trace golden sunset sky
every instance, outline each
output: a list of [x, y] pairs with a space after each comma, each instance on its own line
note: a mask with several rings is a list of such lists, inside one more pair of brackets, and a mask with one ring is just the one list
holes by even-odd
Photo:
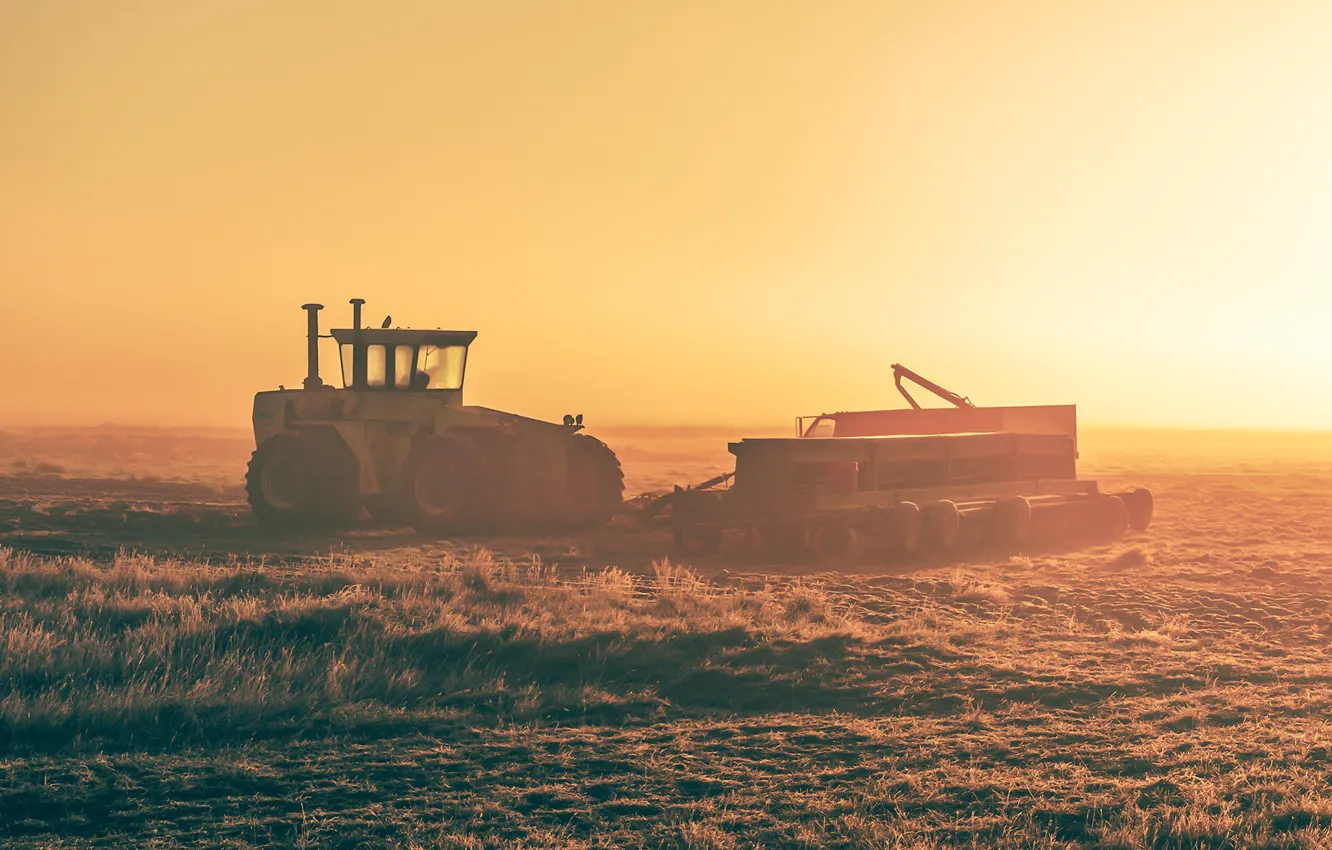
[[824, 410], [898, 406], [888, 366], [898, 360], [983, 404], [1078, 403], [1084, 423], [1332, 429], [1332, 3], [1123, 0], [1116, 2], [339, 2], [335, 0], [4, 0], [0, 5], [0, 351], [7, 368], [0, 423], [247, 424], [253, 391], [298, 384], [304, 372], [303, 301], [325, 303], [325, 326], [349, 324], [348, 297], [366, 297], [370, 322], [479, 329], [468, 376], [468, 401], [548, 418], [581, 410], [591, 423], [769, 423]]

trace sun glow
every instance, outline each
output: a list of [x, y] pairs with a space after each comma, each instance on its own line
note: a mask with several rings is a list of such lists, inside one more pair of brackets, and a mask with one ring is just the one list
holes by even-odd
[[846, 4], [775, 9], [767, 4], [565, 7], [283, 4], [142, 2], [82, 5], [76, 20], [51, 4], [8, 4], [0, 14], [0, 181], [0, 267], [11, 325], [0, 341], [7, 363], [24, 363], [57, 332], [74, 338], [81, 355], [12, 373], [5, 420], [244, 423], [252, 393], [303, 375], [301, 303], [361, 296], [413, 326], [480, 330], [469, 364], [468, 400], [552, 418], [576, 408], [595, 422], [783, 422], [800, 413], [895, 404], [887, 364], [900, 360], [985, 404], [1078, 403], [1085, 422], [1332, 429], [1332, 347], [1324, 318], [1331, 313], [1332, 129], [1332, 6], [1203, 3]]

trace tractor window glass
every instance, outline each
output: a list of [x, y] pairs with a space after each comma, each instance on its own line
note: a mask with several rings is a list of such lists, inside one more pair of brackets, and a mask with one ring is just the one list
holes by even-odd
[[427, 388], [453, 390], [462, 388], [467, 346], [446, 346], [440, 347], [426, 345], [421, 348], [419, 361], [417, 367], [428, 379]]
[[414, 347], [406, 345], [395, 346], [394, 367], [394, 385], [398, 388], [406, 388], [410, 386], [412, 374]]
[[354, 347], [349, 344], [344, 344], [340, 346], [343, 387], [351, 387], [353, 382], [353, 365]]
[[374, 388], [381, 388], [385, 386], [386, 370], [386, 350], [384, 345], [367, 345], [366, 386]]

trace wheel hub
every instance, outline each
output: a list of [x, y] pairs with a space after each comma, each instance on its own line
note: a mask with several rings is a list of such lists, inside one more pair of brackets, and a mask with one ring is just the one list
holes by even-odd
[[305, 484], [301, 470], [296, 462], [289, 458], [282, 457], [275, 459], [266, 465], [262, 471], [260, 483], [266, 501], [278, 510], [289, 510], [299, 505], [305, 494]]
[[441, 460], [435, 460], [422, 465], [415, 476], [413, 488], [417, 503], [424, 512], [435, 517], [447, 516], [457, 511], [461, 498], [460, 482], [451, 464]]

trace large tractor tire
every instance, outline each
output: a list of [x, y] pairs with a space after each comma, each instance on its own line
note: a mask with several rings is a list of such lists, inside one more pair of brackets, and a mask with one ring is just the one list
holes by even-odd
[[411, 452], [404, 469], [402, 506], [409, 523], [418, 531], [431, 532], [472, 530], [494, 521], [492, 499], [493, 483], [486, 454], [474, 439], [458, 434], [444, 434], [423, 439]]
[[568, 467], [570, 499], [575, 520], [601, 523], [608, 521], [621, 506], [624, 488], [623, 472], [617, 456], [606, 444], [587, 434], [575, 434], [570, 437]]
[[288, 526], [323, 524], [348, 524], [355, 521], [360, 511], [355, 461], [334, 435], [312, 434], [308, 435], [280, 435], [267, 440], [253, 452], [246, 476], [246, 487], [249, 504], [256, 518], [265, 525]]

